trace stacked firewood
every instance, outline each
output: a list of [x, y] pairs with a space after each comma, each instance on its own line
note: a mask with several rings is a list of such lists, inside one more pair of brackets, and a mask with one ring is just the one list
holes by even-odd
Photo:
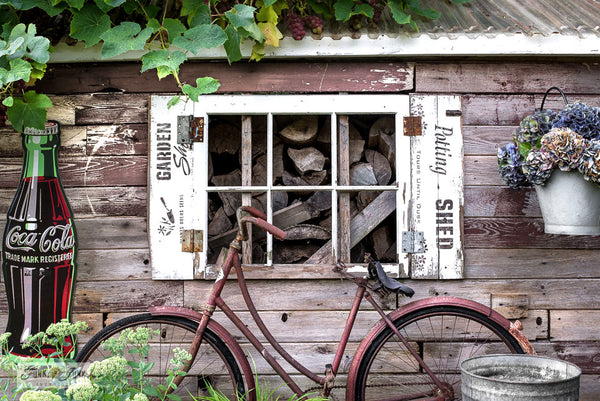
[[[273, 223], [287, 231], [286, 242], [274, 242], [273, 258], [275, 263], [331, 263], [331, 192], [327, 190], [319, 191], [319, 186], [330, 186], [332, 182], [331, 155], [331, 122], [329, 116], [274, 116], [272, 196]], [[378, 191], [377, 186], [394, 184], [395, 178], [395, 124], [393, 116], [351, 116], [347, 141], [347, 155], [350, 186], [373, 187], [373, 189], [350, 192], [350, 215], [377, 221], [376, 227], [368, 232], [351, 233], [360, 237], [351, 253], [351, 261], [361, 262], [366, 251], [383, 261], [397, 261], [395, 237], [396, 229], [393, 195]], [[239, 117], [209, 121], [209, 185], [220, 187], [240, 187], [243, 181], [242, 173], [243, 167], [241, 125]], [[243, 202], [241, 192], [218, 191], [209, 193], [209, 263], [215, 262], [221, 248], [227, 246], [236, 233], [235, 211]], [[253, 186], [267, 186], [266, 117], [252, 117], [251, 155], [251, 181]], [[252, 263], [264, 263], [266, 251], [264, 233], [254, 229]], [[263, 192], [246, 195], [245, 203], [263, 211], [267, 211], [267, 194]], [[372, 202], [378, 199], [389, 205], [387, 214], [381, 214], [381, 208]]]

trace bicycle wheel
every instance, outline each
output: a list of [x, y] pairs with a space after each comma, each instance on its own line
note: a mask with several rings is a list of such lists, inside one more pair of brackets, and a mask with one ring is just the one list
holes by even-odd
[[[394, 323], [401, 333], [418, 352], [420, 356], [448, 390], [447, 400], [461, 400], [460, 377], [460, 362], [477, 355], [496, 353], [524, 353], [523, 349], [516, 339], [501, 325], [484, 314], [464, 307], [452, 305], [437, 305], [417, 309], [397, 318]], [[409, 400], [430, 399], [442, 395], [436, 385], [389, 327], [386, 326], [364, 350], [361, 355], [357, 355], [359, 362], [354, 389], [354, 397], [355, 401], [378, 400]]]
[[[92, 337], [77, 355], [76, 362], [91, 362], [101, 360], [111, 356], [110, 352], [103, 347], [101, 343], [110, 338], [118, 338], [125, 329], [129, 328], [134, 329], [144, 327], [159, 332], [150, 339], [148, 356], [144, 361], [155, 363], [147, 376], [153, 386], [165, 383], [170, 362], [173, 357], [173, 350], [178, 347], [188, 350], [199, 323], [182, 317], [172, 316], [154, 316], [149, 313], [127, 317], [115, 322], [104, 328]], [[201, 346], [193, 363], [180, 385], [173, 393], [183, 398], [191, 398], [190, 396], [208, 395], [208, 385], [227, 396], [229, 400], [235, 400], [236, 394], [245, 394], [243, 375], [234, 356], [228, 347], [214, 332], [207, 328], [204, 334]], [[123, 357], [129, 360], [139, 361], [139, 353], [128, 353], [126, 348]], [[85, 364], [84, 369], [89, 365]]]

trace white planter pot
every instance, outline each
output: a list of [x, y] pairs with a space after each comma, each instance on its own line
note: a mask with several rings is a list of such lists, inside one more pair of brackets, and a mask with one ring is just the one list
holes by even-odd
[[600, 235], [600, 186], [584, 180], [583, 176], [577, 172], [564, 172], [556, 169], [547, 183], [543, 186], [535, 186], [537, 195], [544, 220], [544, 229], [546, 233], [553, 234], [586, 235]]

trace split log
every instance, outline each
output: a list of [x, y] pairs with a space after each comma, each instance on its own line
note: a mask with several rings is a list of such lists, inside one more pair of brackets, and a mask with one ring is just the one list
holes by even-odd
[[252, 185], [267, 185], [267, 155], [262, 155], [257, 158], [252, 168]]
[[331, 239], [331, 231], [323, 227], [318, 225], [308, 224], [299, 224], [285, 229], [286, 235], [286, 239], [291, 241], [296, 240], [306, 240], [310, 239], [323, 240], [327, 240]]
[[[396, 209], [395, 195], [395, 191], [385, 191], [351, 220], [350, 228], [351, 234], [350, 236], [351, 240], [350, 246], [353, 247], [361, 241], [366, 236]], [[310, 264], [328, 264], [333, 263], [332, 258], [332, 246], [331, 241], [329, 241], [310, 257], [305, 263]]]
[[[325, 121], [320, 130], [317, 137], [317, 142], [322, 145], [325, 149], [329, 150], [331, 143], [331, 121], [329, 116]], [[349, 124], [349, 140], [364, 140], [357, 128], [353, 124]]]
[[389, 162], [391, 166], [395, 166], [395, 139], [393, 135], [380, 134], [378, 144], [378, 149], [382, 154]]
[[282, 177], [282, 181], [285, 186], [316, 186], [320, 185], [324, 183], [326, 179], [328, 174], [326, 170], [312, 172], [305, 174], [301, 177], [295, 176], [285, 170]]
[[[223, 204], [224, 210], [228, 217], [235, 214], [237, 209], [241, 206], [241, 198], [240, 194], [228, 192], [219, 192], [218, 194]], [[241, 171], [238, 169], [228, 174], [213, 176], [212, 183], [217, 186], [228, 187], [241, 185]]]
[[314, 142], [317, 136], [318, 130], [318, 116], [307, 116], [295, 120], [280, 131], [280, 136], [285, 142], [293, 146], [305, 146]]
[[[309, 199], [304, 202], [293, 204], [273, 213], [273, 223], [280, 228], [286, 228], [320, 216], [321, 212], [331, 209], [331, 192], [319, 191], [312, 195]], [[212, 250], [228, 246], [235, 236], [238, 231], [234, 229], [217, 236], [209, 239], [209, 246]], [[257, 240], [264, 238], [266, 234], [260, 228], [253, 231], [253, 238]]]
[[231, 124], [225, 123], [218, 123], [211, 126], [209, 144], [209, 151], [219, 154], [227, 154], [234, 155], [239, 151], [241, 144], [241, 136], [240, 129]]
[[378, 197], [381, 193], [380, 191], [363, 191], [359, 192], [356, 198], [356, 205], [358, 210], [362, 210], [366, 207]]
[[[272, 191], [272, 203], [271, 205], [274, 212], [284, 208], [288, 205], [288, 193], [283, 191]], [[261, 206], [259, 210], [263, 211], [267, 211], [267, 193], [263, 193], [254, 197], [258, 203], [259, 202]]]
[[385, 226], [379, 228], [372, 233], [370, 237], [375, 258], [380, 261], [385, 260], [386, 257], [392, 246], [395, 254], [396, 247], [394, 239], [395, 235], [392, 230], [389, 226], [385, 225]]
[[350, 185], [365, 186], [370, 186], [378, 184], [373, 168], [370, 164], [366, 163], [360, 163], [351, 167], [350, 172]]
[[349, 139], [349, 161], [351, 165], [360, 161], [364, 152], [365, 140], [359, 139]]
[[310, 172], [318, 171], [322, 171], [324, 167], [326, 159], [324, 155], [320, 151], [313, 147], [309, 147], [298, 149], [289, 148], [287, 154], [293, 162], [296, 169], [300, 175], [303, 175]]
[[373, 168], [378, 185], [386, 185], [390, 182], [392, 175], [392, 170], [390, 164], [386, 158], [380, 153], [370, 149], [365, 150], [365, 159]]
[[227, 231], [231, 229], [233, 226], [231, 222], [225, 212], [221, 206], [214, 215], [210, 222], [208, 226], [208, 236], [214, 236]]
[[319, 249], [319, 245], [304, 241], [297, 241], [288, 243], [284, 245], [279, 243], [274, 247], [273, 258], [274, 263], [282, 264], [289, 263], [297, 263], [301, 262], [313, 254], [317, 250]]
[[378, 119], [374, 122], [369, 131], [368, 145], [367, 146], [371, 148], [376, 148], [379, 144], [379, 139], [381, 135], [393, 136], [395, 132], [395, 121], [394, 117], [389, 116], [385, 116]]

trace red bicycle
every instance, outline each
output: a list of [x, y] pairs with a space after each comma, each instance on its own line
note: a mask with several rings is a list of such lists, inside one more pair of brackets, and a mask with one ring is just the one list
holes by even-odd
[[[78, 354], [76, 360], [82, 362], [102, 359], [107, 356], [101, 345], [106, 339], [117, 336], [126, 328], [147, 327], [158, 330], [159, 336], [150, 345], [149, 358], [154, 364], [150, 374], [157, 383], [164, 379], [175, 347], [186, 348], [193, 356], [188, 365], [187, 374], [176, 390], [179, 395], [200, 394], [210, 386], [232, 399], [243, 395], [247, 401], [255, 401], [255, 377], [247, 356], [234, 336], [212, 318], [214, 311], [219, 308], [273, 368], [295, 394], [299, 396], [318, 390], [327, 397], [336, 386], [336, 380], [347, 345], [363, 298], [382, 316], [362, 341], [354, 355], [345, 380], [346, 400], [460, 400], [460, 362], [476, 355], [495, 353], [533, 353], [532, 347], [516, 326], [488, 307], [470, 300], [450, 297], [435, 297], [408, 303], [387, 314], [376, 301], [374, 293], [413, 296], [413, 290], [388, 276], [378, 262], [368, 259], [368, 278], [356, 277], [346, 272], [341, 263], [334, 269], [357, 285], [356, 293], [333, 361], [325, 367], [325, 374], [316, 374], [294, 359], [273, 336], [259, 315], [248, 291], [239, 256], [242, 242], [248, 238], [247, 223], [255, 224], [282, 241], [286, 233], [267, 222], [263, 213], [251, 207], [243, 207], [238, 210], [238, 235], [230, 245], [228, 255], [202, 312], [170, 306], [151, 308], [148, 313], [131, 316], [110, 324], [95, 335]], [[220, 295], [233, 267], [236, 271], [237, 281], [250, 315], [272, 348], [296, 370], [312, 380], [316, 387], [302, 389]]]

